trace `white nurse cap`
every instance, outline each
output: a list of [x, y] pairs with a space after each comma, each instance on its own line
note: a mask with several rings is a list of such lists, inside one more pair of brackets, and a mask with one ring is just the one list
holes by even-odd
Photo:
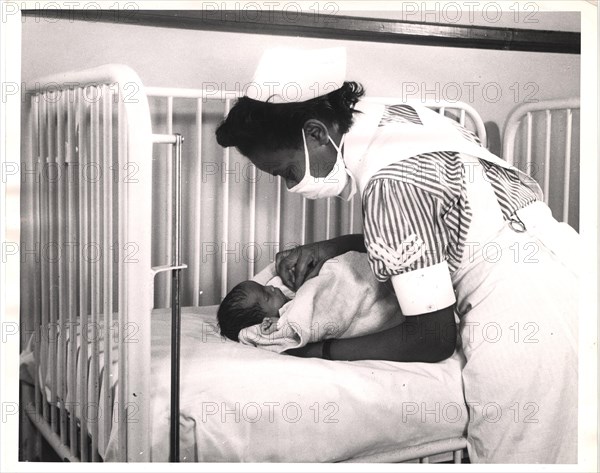
[[302, 102], [331, 92], [340, 88], [345, 80], [346, 70], [346, 47], [340, 47], [309, 50], [283, 47], [267, 49], [263, 54], [255, 73], [252, 83], [247, 86], [246, 95], [252, 99], [277, 103]]

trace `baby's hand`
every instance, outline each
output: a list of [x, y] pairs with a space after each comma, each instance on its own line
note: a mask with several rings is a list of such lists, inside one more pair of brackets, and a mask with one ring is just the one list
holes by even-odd
[[265, 317], [262, 322], [260, 326], [261, 333], [267, 335], [272, 333], [276, 331], [277, 329], [277, 318], [269, 317]]

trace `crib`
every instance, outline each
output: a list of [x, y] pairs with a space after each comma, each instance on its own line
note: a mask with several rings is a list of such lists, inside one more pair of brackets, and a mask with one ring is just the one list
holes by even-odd
[[[27, 195], [23, 235], [33, 247], [38, 242], [36, 258], [22, 265], [31, 282], [31, 311], [22, 310], [22, 322], [32, 334], [23, 361], [31, 377], [21, 383], [26, 414], [36, 432], [66, 461], [156, 461], [156, 441], [152, 439], [156, 413], [152, 406], [152, 319], [169, 328], [170, 378], [162, 379], [169, 394], [168, 445], [163, 448], [171, 461], [187, 460], [180, 456], [180, 378], [182, 313], [201, 326], [210, 317], [204, 307], [216, 305], [235, 283], [254, 276], [272, 260], [275, 252], [288, 247], [361, 230], [359, 200], [343, 203], [337, 198], [315, 203], [283, 192], [281, 179], [264, 174], [246, 162], [242, 174], [236, 170], [242, 159], [229, 149], [207, 152], [215, 141], [204, 119], [217, 121], [225, 115], [240, 92], [145, 87], [135, 72], [123, 65], [110, 65], [40, 79], [30, 92], [28, 167], [36, 170], [36, 181], [23, 188]], [[569, 100], [519, 106], [505, 125], [504, 158], [528, 170], [537, 165], [543, 172], [543, 188], [552, 208], [560, 208], [562, 220], [577, 226], [578, 174], [578, 143], [573, 138], [579, 101]], [[463, 461], [466, 444], [463, 428], [454, 434], [415, 442], [339, 456], [327, 461], [390, 462]], [[470, 105], [457, 102], [434, 102], [424, 104], [454, 119], [477, 134], [485, 146], [486, 136], [482, 119]], [[181, 186], [193, 188], [191, 202], [181, 203]], [[564, 118], [566, 133], [559, 148], [553, 144]], [[205, 246], [207, 225], [216, 233], [209, 252]], [[164, 181], [164, 195], [156, 196], [157, 180]], [[547, 130], [542, 140], [533, 137], [539, 126]], [[153, 218], [153, 205], [164, 218], [160, 222]], [[68, 259], [61, 252], [75, 246]], [[524, 155], [528, 158], [522, 164], [513, 157]], [[216, 177], [218, 185], [210, 184], [208, 176]], [[554, 168], [562, 169], [563, 178], [557, 177]], [[242, 250], [232, 249], [240, 241]]]

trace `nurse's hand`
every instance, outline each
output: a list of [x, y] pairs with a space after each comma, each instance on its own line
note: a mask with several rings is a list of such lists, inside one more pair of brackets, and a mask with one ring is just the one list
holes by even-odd
[[300, 286], [306, 281], [319, 274], [320, 270], [325, 262], [338, 254], [336, 246], [332, 240], [329, 240], [301, 246], [280, 252], [276, 256], [276, 269], [284, 284], [292, 290], [297, 291]]
[[285, 285], [295, 292], [304, 282], [318, 275], [324, 263], [329, 259], [352, 250], [356, 251], [365, 252], [364, 241], [362, 235], [346, 235], [329, 240], [308, 244], [280, 252], [276, 256], [276, 270]]

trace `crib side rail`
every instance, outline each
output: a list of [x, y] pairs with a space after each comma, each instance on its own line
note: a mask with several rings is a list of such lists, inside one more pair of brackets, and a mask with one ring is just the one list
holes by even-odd
[[[541, 183], [545, 202], [550, 204], [550, 197], [554, 198], [553, 212], [557, 211], [562, 212], [562, 221], [572, 223], [576, 227], [576, 222], [569, 222], [569, 212], [572, 193], [578, 194], [578, 189], [572, 189], [573, 157], [573, 151], [574, 113], [580, 109], [580, 99], [575, 97], [565, 99], [547, 100], [522, 104], [516, 107], [510, 114], [504, 127], [503, 140], [503, 156], [506, 161], [533, 175]], [[552, 174], [560, 165], [563, 169], [562, 180], [562, 190], [552, 185]], [[518, 138], [524, 143], [524, 159], [516, 160]], [[557, 130], [555, 126], [559, 119], [564, 121], [564, 126]], [[536, 140], [543, 135], [543, 144], [536, 145]], [[543, 125], [541, 133], [535, 131], [536, 125]], [[560, 141], [560, 146], [556, 147], [555, 138]], [[558, 202], [555, 196], [562, 196]], [[559, 137], [555, 135], [565, 133]], [[535, 172], [539, 168], [541, 173]]]
[[[50, 435], [71, 453], [69, 459], [78, 458], [83, 461], [98, 461], [100, 447], [104, 450], [114, 429], [119, 461], [149, 461], [150, 341], [150, 316], [152, 308], [151, 231], [151, 130], [148, 103], [139, 77], [128, 66], [108, 65], [86, 70], [49, 76], [31, 83], [28, 92], [31, 102], [30, 114], [31, 150], [29, 166], [35, 170], [35, 181], [29, 186], [32, 218], [24, 220], [24, 233], [36, 249], [36, 261], [23, 268], [31, 281], [32, 314], [23, 312], [22, 317], [32, 319], [35, 336], [33, 340], [36, 368], [33, 418], [47, 427], [41, 433]], [[115, 377], [118, 381], [115, 394], [111, 389]]]
[[571, 110], [580, 108], [580, 99], [575, 97], [563, 99], [548, 100], [522, 104], [513, 109], [508, 118], [504, 127], [503, 150], [503, 156], [511, 165], [514, 161], [514, 145], [519, 125], [524, 118], [530, 121], [532, 112], [546, 111], [550, 113], [560, 110]]

